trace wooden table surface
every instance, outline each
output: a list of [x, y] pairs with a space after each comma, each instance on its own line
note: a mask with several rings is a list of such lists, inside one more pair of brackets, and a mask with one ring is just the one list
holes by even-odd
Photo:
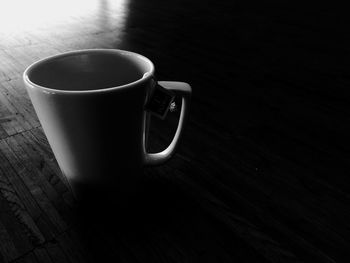
[[[350, 106], [349, 21], [346, 9], [331, 3], [314, 5], [292, 2], [282, 4], [277, 1], [191, 1], [177, 0], [169, 1], [105, 0], [47, 1], [33, 0], [19, 4], [1, 3], [0, 12], [0, 262], [262, 262], [350, 262], [350, 142]], [[165, 166], [144, 169], [145, 188], [123, 206], [106, 208], [105, 212], [76, 216], [75, 202], [65, 180], [62, 176], [20, 78], [25, 68], [38, 59], [65, 51], [86, 48], [116, 48], [134, 51], [149, 57], [155, 64], [158, 79], [187, 81], [192, 85], [193, 93], [190, 118], [177, 153]], [[175, 111], [164, 121], [152, 119], [150, 147], [154, 152], [166, 146], [171, 137], [179, 114]]]

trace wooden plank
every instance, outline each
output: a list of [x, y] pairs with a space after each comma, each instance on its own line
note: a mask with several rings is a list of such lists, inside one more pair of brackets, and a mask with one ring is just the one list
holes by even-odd
[[67, 179], [63, 176], [61, 171], [51, 150], [46, 140], [45, 144], [32, 134], [34, 133], [36, 129], [31, 130], [33, 131], [27, 131], [22, 133], [22, 135], [35, 151], [44, 159], [46, 163], [55, 174], [56, 176], [60, 178], [60, 179], [56, 184], [58, 188], [59, 193], [64, 194], [69, 191], [69, 187]]
[[8, 134], [5, 129], [1, 126], [2, 125], [2, 121], [0, 124], [0, 139], [0, 140], [7, 137], [8, 135]]
[[74, 226], [68, 229], [65, 233], [74, 245], [76, 249], [78, 254], [87, 262], [93, 262], [93, 261], [90, 256], [91, 251], [90, 251], [86, 245], [86, 241], [88, 241], [78, 234], [79, 232], [80, 231], [76, 229], [79, 228], [79, 225], [74, 225]]
[[41, 247], [39, 247], [35, 249], [34, 252], [33, 252], [36, 257], [38, 261], [38, 262], [43, 263], [51, 263], [53, 262], [50, 257], [45, 248]]
[[[61, 182], [58, 175], [60, 171], [57, 165], [52, 165], [53, 161], [49, 159], [49, 165], [46, 161], [47, 158], [39, 152], [38, 145], [32, 140], [33, 136], [31, 137], [29, 132], [24, 133], [13, 136], [15, 143], [17, 142], [20, 147], [26, 152], [26, 158], [29, 158], [31, 164], [36, 168], [37, 172], [42, 173], [45, 177], [48, 182], [54, 187]], [[65, 192], [68, 190], [67, 188], [63, 191]]]
[[[46, 240], [47, 239], [51, 239], [53, 235], [51, 227], [46, 226], [49, 225], [53, 226], [47, 223], [46, 215], [42, 215], [42, 211], [41, 210], [28, 189], [13, 168], [9, 162], [4, 156], [2, 147], [3, 141], [0, 141], [0, 159], [2, 174], [3, 175], [2, 179], [10, 192], [13, 188], [14, 193], [18, 198], [17, 203], [21, 202], [23, 207], [24, 207], [30, 216], [30, 218], [27, 217], [24, 212], [20, 215], [23, 217], [23, 220], [31, 231], [28, 233], [32, 233], [33, 239], [36, 243], [40, 243], [44, 242], [44, 236]], [[38, 226], [39, 230], [34, 225]]]
[[[236, 205], [242, 204], [246, 211], [252, 210], [252, 218], [257, 217], [264, 222], [264, 225], [269, 225], [270, 228], [274, 228], [276, 232], [278, 232], [285, 237], [290, 245], [293, 244], [299, 246], [299, 250], [305, 250], [313, 256], [311, 257], [317, 257], [320, 262], [333, 262], [333, 260], [313, 243], [307, 241], [304, 236], [299, 234], [295, 229], [291, 228], [282, 221], [280, 221], [276, 218], [272, 217], [275, 215], [266, 214], [261, 210], [262, 204], [258, 203], [250, 198], [248, 198], [243, 194], [239, 192], [234, 191], [230, 186], [214, 179], [215, 178], [207, 178], [210, 182], [210, 184], [220, 184], [216, 186], [221, 190], [217, 190], [223, 194], [228, 191], [227, 195], [230, 199], [230, 203], [232, 204], [234, 199], [236, 200]], [[211, 171], [206, 172], [203, 170], [201, 174], [202, 179], [208, 176], [210, 177]], [[219, 216], [219, 211], [215, 212], [212, 211], [211, 215], [218, 215], [221, 220], [226, 220], [224, 215]], [[257, 237], [255, 237], [255, 230], [251, 233], [247, 232], [248, 235], [253, 234], [252, 241], [259, 242]], [[265, 243], [263, 240], [260, 244], [264, 250]], [[191, 160], [191, 166], [196, 166], [196, 164]], [[218, 173], [223, 173], [225, 172], [219, 170]], [[258, 200], [263, 202], [264, 197], [261, 197], [262, 200]], [[343, 242], [338, 239], [337, 243]], [[239, 226], [237, 231], [241, 231], [238, 229], [243, 226]], [[220, 165], [215, 166], [220, 168]], [[187, 172], [191, 173], [189, 169]], [[238, 206], [236, 210], [240, 209]], [[332, 234], [330, 231], [328, 234]], [[283, 238], [282, 240], [279, 242], [283, 242]], [[277, 258], [281, 258], [279, 255]]]
[[26, 89], [23, 81], [22, 78], [14, 79], [13, 79], [4, 83], [9, 84], [7, 85], [3, 85], [8, 92], [11, 92], [12, 95], [20, 101], [23, 107], [28, 112], [32, 115], [35, 113], [33, 106]]
[[7, 156], [9, 161], [25, 184], [29, 188], [31, 193], [41, 208], [47, 215], [58, 231], [64, 231], [67, 227], [66, 223], [62, 219], [58, 212], [52, 204], [49, 198], [57, 198], [57, 194], [54, 190], [52, 186], [47, 182], [41, 174], [33, 168], [31, 164], [28, 156], [19, 145], [14, 137], [10, 137], [4, 140], [6, 141], [0, 147]]
[[[32, 180], [32, 184], [40, 187], [50, 200], [54, 200], [58, 198], [58, 194], [50, 183], [46, 179], [41, 169], [43, 165], [41, 160], [37, 161], [34, 157], [30, 156], [31, 152], [29, 153], [26, 152], [26, 146], [23, 137], [19, 134], [5, 139], [5, 140], [10, 147], [13, 152], [18, 158], [20, 162], [20, 169], [27, 169], [30, 180]], [[47, 175], [50, 177], [53, 175]], [[38, 161], [35, 163], [33, 162]]]
[[[346, 238], [347, 237], [346, 232], [340, 230], [346, 225], [345, 220], [343, 227], [339, 227], [338, 231], [331, 230], [324, 222], [318, 219], [325, 216], [324, 210], [328, 209], [330, 213], [332, 209], [323, 207], [323, 203], [318, 200], [318, 196], [311, 194], [305, 186], [300, 184], [302, 182], [294, 181], [298, 178], [304, 179], [309, 176], [307, 171], [298, 170], [297, 174], [289, 174], [289, 172], [285, 171], [276, 172], [270, 169], [268, 176], [265, 176], [263, 180], [259, 182], [255, 182], [256, 187], [260, 187], [270, 183], [269, 188], [276, 187], [274, 191], [274, 195], [280, 195], [272, 200], [271, 195], [265, 197], [261, 196], [260, 200], [255, 200], [263, 203], [264, 199], [268, 198], [269, 202], [274, 202], [279, 203], [288, 198], [289, 202], [289, 206], [282, 209], [291, 209], [300, 211], [304, 211], [297, 216], [303, 216], [303, 219], [294, 219], [305, 221], [305, 227], [310, 231], [313, 229], [318, 228], [318, 232], [322, 233], [320, 237], [328, 237], [323, 240], [328, 240], [329, 244], [327, 246], [332, 248], [332, 244], [338, 243], [337, 247], [341, 246], [342, 243], [347, 243]], [[223, 157], [219, 155], [214, 162], [217, 163], [217, 167], [221, 167], [230, 170], [228, 162], [223, 161]], [[342, 204], [343, 203], [339, 201], [334, 203], [339, 209], [343, 206], [342, 210], [336, 210], [339, 212], [342, 211], [343, 216], [348, 217], [350, 216], [346, 209], [346, 202]], [[250, 180], [251, 186], [253, 182], [242, 173], [240, 181]], [[241, 193], [251, 199], [256, 193], [252, 195], [248, 193]], [[277, 190], [283, 185], [284, 192], [282, 194]], [[257, 149], [255, 150], [257, 157], [262, 155], [258, 152], [261, 150]], [[235, 175], [239, 175], [240, 171], [232, 171]], [[334, 197], [328, 196], [327, 198], [330, 202]], [[276, 159], [272, 162], [277, 163], [281, 161], [281, 159], [277, 160]], [[264, 153], [265, 158], [270, 158], [267, 153]], [[327, 191], [322, 191], [323, 196], [327, 194]], [[274, 177], [274, 179], [269, 179], [270, 175]], [[234, 184], [240, 183], [237, 180]], [[244, 149], [248, 149], [247, 144]], [[283, 173], [284, 177], [281, 177], [281, 173]], [[286, 162], [283, 166], [287, 167]], [[289, 197], [285, 196], [290, 193]], [[237, 148], [241, 146], [234, 146]], [[234, 175], [230, 178], [233, 179]], [[250, 155], [255, 155], [251, 153]]]
[[53, 263], [66, 263], [70, 262], [63, 251], [59, 245], [57, 241], [55, 242], [49, 242], [45, 247]]
[[[33, 53], [32, 49], [38, 49], [40, 50], [45, 49], [45, 45], [31, 44], [33, 45], [24, 45], [20, 47], [9, 47], [9, 49], [5, 49], [4, 51], [6, 52], [10, 52], [14, 53], [14, 57], [19, 60], [23, 59], [25, 62], [24, 61], [25, 66], [28, 66], [36, 61], [40, 59], [40, 57], [39, 57], [34, 54]], [[22, 82], [22, 75], [17, 79], [20, 79]], [[33, 35], [33, 38], [35, 38], [35, 35]], [[31, 33], [29, 32], [28, 32], [29, 34]]]
[[[5, 73], [7, 72], [1, 71], [0, 72], [0, 82], [5, 81], [9, 81], [11, 78]], [[0, 63], [0, 68], [2, 66]]]
[[67, 203], [66, 200], [62, 194], [69, 195], [70, 193], [67, 187], [63, 183], [55, 172], [47, 163], [44, 157], [38, 153], [35, 146], [29, 141], [24, 138], [22, 134], [18, 134], [13, 137], [20, 146], [25, 152], [25, 158], [29, 158], [24, 160], [27, 165], [28, 169], [33, 169], [37, 175], [41, 178], [43, 183], [41, 184], [43, 189], [46, 189], [45, 192], [48, 192], [47, 196], [54, 205], [66, 222], [71, 221], [71, 207], [72, 203]]
[[[244, 218], [236, 215], [231, 209], [209, 192], [197, 185], [184, 175], [182, 176], [183, 183], [180, 183], [180, 181], [176, 180], [182, 187], [189, 188], [185, 191], [190, 193], [199, 203], [208, 214], [219, 220], [220, 224], [226, 225], [230, 230], [226, 231], [231, 231], [241, 238], [267, 259], [269, 262], [278, 262], [282, 259], [286, 262], [302, 262], [295, 254], [286, 248], [276, 240], [272, 238], [256, 225], [255, 225]], [[166, 168], [162, 174], [168, 174], [169, 168]], [[177, 172], [177, 176], [181, 176], [181, 172]], [[324, 262], [334, 262], [332, 261], [321, 261]]]
[[18, 74], [18, 76], [22, 76], [21, 75], [26, 67], [19, 61], [21, 60], [16, 60], [11, 53], [3, 49], [4, 50], [1, 50], [2, 59], [5, 59], [5, 63], [15, 70]]
[[2, 59], [0, 60], [0, 64], [1, 72], [3, 72], [4, 73], [2, 77], [3, 79], [1, 80], [7, 80], [11, 79], [16, 78], [21, 74], [19, 70], [17, 69], [16, 68], [12, 61], [4, 51], [0, 49], [0, 56]]
[[[37, 44], [33, 45], [27, 46], [25, 48], [26, 51], [30, 56], [32, 58], [36, 61], [44, 58], [50, 56], [60, 53], [60, 51], [57, 46], [57, 45]], [[43, 39], [43, 40], [50, 41], [50, 39], [46, 32], [39, 36], [39, 37]]]
[[46, 162], [59, 178], [64, 185], [63, 187], [61, 183], [58, 185], [59, 189], [62, 189], [60, 193], [62, 193], [63, 197], [68, 204], [72, 205], [74, 202], [73, 192], [72, 194], [69, 183], [66, 177], [64, 176], [59, 168], [50, 146], [44, 133], [41, 127], [39, 127], [27, 132], [25, 132], [22, 134], [35, 148], [45, 159]]
[[40, 152], [45, 159], [47, 163], [55, 172], [60, 178], [64, 185], [62, 192], [64, 198], [67, 203], [71, 205], [74, 203], [74, 198], [72, 193], [70, 189], [69, 183], [66, 177], [64, 176], [59, 168], [55, 158], [51, 150], [51, 148], [43, 131], [41, 127], [37, 127], [39, 128], [32, 129], [31, 131], [25, 132], [24, 131], [23, 136], [33, 143], [33, 145], [39, 146], [35, 149]]
[[9, 81], [7, 81], [13, 89], [15, 89], [19, 97], [25, 101], [26, 103], [30, 105], [29, 107], [31, 107], [31, 106], [31, 102], [27, 91], [25, 87], [25, 85], [23, 81], [23, 78], [15, 78], [17, 79], [12, 79]]
[[30, 131], [34, 136], [37, 140], [37, 141], [41, 147], [40, 148], [45, 151], [45, 155], [46, 155], [51, 159], [55, 158], [48, 141], [42, 128], [43, 127], [40, 127], [33, 129]]
[[3, 197], [7, 200], [8, 204], [11, 209], [11, 213], [13, 213], [15, 217], [18, 221], [20, 225], [16, 227], [17, 229], [16, 233], [12, 233], [14, 237], [19, 235], [17, 239], [20, 246], [17, 250], [24, 252], [30, 250], [35, 245], [40, 244], [44, 242], [44, 238], [34, 221], [26, 209], [20, 198], [11, 184], [0, 168], [0, 191]]
[[28, 98], [23, 97], [21, 96], [11, 87], [10, 82], [2, 82], [0, 92], [2, 92], [4, 96], [8, 97], [9, 101], [11, 101], [12, 105], [16, 108], [18, 113], [21, 113], [24, 118], [31, 126], [31, 128], [40, 126], [40, 124], [34, 109]]
[[0, 44], [0, 49], [4, 49], [8, 47], [14, 46], [15, 42], [13, 39], [14, 35], [9, 32], [5, 32], [3, 33], [2, 31], [2, 38]]
[[[4, 130], [5, 130], [8, 135], [12, 135], [18, 132], [24, 131], [25, 130], [22, 123], [23, 117], [20, 115], [18, 113], [6, 96], [5, 97], [1, 91], [0, 94], [0, 105], [1, 115], [0, 113], [1, 118], [6, 118], [0, 124]], [[2, 85], [0, 82], [0, 90], [2, 89]]]
[[[4, 52], [8, 54], [11, 54], [11, 57], [23, 66], [23, 70], [38, 59], [34, 57], [28, 52], [27, 51], [28, 49], [25, 44], [24, 46], [18, 47], [9, 47], [9, 49], [4, 48]], [[20, 74], [18, 79], [22, 81], [22, 74]], [[12, 79], [10, 80], [14, 80], [16, 79]]]
[[[267, 214], [260, 210], [258, 205], [250, 201], [250, 208], [258, 210], [254, 212], [263, 223], [264, 225], [268, 225], [273, 228], [287, 239], [288, 239], [288, 244], [295, 246], [300, 246], [298, 251], [304, 250], [311, 254], [313, 258], [317, 258], [321, 262], [331, 262], [335, 261], [314, 244], [307, 239], [297, 231], [288, 225], [274, 217], [274, 215]], [[232, 192], [229, 194], [232, 198], [234, 196]], [[245, 200], [245, 204], [248, 204], [249, 200]], [[283, 239], [281, 239], [280, 242], [284, 243]], [[243, 199], [245, 197], [239, 196]], [[246, 205], [247, 209], [249, 207]]]
[[15, 114], [9, 114], [2, 117], [0, 118], [0, 122], [2, 130], [4, 131], [7, 136], [5, 137], [8, 137], [8, 135], [13, 135], [19, 132], [23, 131], [22, 127], [20, 126], [17, 120], [17, 115]]
[[12, 262], [14, 263], [38, 263], [38, 261], [35, 255], [33, 255], [35, 254], [31, 252], [29, 253], [24, 255], [17, 259]]
[[[58, 176], [60, 176], [61, 172], [57, 162], [49, 144], [45, 136], [42, 132], [40, 128], [37, 128], [30, 131], [26, 131], [20, 134], [25, 138], [25, 139], [33, 148], [36, 151], [49, 163], [50, 167], [55, 173]], [[34, 136], [34, 132], [35, 134], [37, 130], [39, 132], [42, 134], [42, 138], [38, 140], [38, 136]]]
[[0, 254], [4, 259], [7, 262], [14, 259], [19, 256], [18, 252], [13, 242], [12, 238], [7, 231], [5, 227], [0, 220], [0, 241], [1, 239], [0, 246]]
[[58, 241], [67, 258], [73, 263], [78, 262], [82, 263], [86, 261], [83, 256], [79, 247], [79, 244], [75, 243], [67, 233], [63, 233], [58, 237]]
[[[31, 237], [33, 236], [31, 232], [30, 226], [25, 220], [27, 215], [28, 215], [23, 207], [21, 207], [21, 204], [18, 199], [13, 193], [13, 192], [8, 190], [9, 186], [3, 187], [4, 184], [1, 181], [0, 186], [0, 208], [1, 206], [0, 220], [3, 224], [9, 234], [12, 238], [14, 244], [19, 254], [23, 254], [31, 250], [33, 247], [34, 242], [33, 242]], [[33, 223], [32, 219], [30, 223]]]
[[30, 61], [26, 60], [26, 57], [24, 56], [16, 56], [16, 50], [15, 48], [10, 50], [4, 49], [3, 50], [6, 55], [7, 53], [7, 55], [13, 64], [15, 68], [19, 71], [20, 75], [19, 73], [20, 78], [22, 74], [27, 66], [29, 66]]
[[[49, 238], [49, 239], [58, 234], [58, 233], [63, 227], [64, 223], [62, 223], [60, 218], [56, 211], [49, 202], [47, 198], [43, 193], [40, 187], [35, 185], [29, 176], [27, 175], [31, 173], [25, 168], [20, 160], [13, 152], [13, 151], [5, 141], [0, 141], [0, 149], [2, 153], [6, 158], [11, 166], [11, 170], [7, 169], [8, 170], [4, 172], [10, 171], [13, 175], [16, 180], [9, 177], [9, 181], [13, 180], [12, 184], [14, 187], [21, 186], [17, 188], [20, 192], [19, 197], [26, 197], [22, 199], [27, 202], [24, 205], [29, 206], [27, 211], [31, 211], [34, 221], [43, 225], [38, 227], [45, 236]], [[45, 211], [45, 214], [42, 212]]]
[[[29, 193], [29, 189], [25, 186], [23, 182], [16, 173], [15, 171], [6, 157], [4, 157], [8, 154], [6, 154], [7, 150], [4, 146], [4, 142], [2, 139], [0, 142], [0, 152], [1, 170], [3, 171], [2, 175], [6, 175], [7, 179], [4, 179], [5, 183], [7, 181], [11, 183], [11, 187], [17, 192], [19, 197], [21, 197], [21, 198], [25, 205], [30, 212], [33, 217], [36, 218], [41, 214], [41, 212], [36, 203], [33, 199], [31, 195]], [[4, 153], [5, 150], [5, 155]]]

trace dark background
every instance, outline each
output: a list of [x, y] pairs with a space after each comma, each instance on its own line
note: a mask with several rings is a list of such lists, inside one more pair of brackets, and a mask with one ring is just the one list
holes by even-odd
[[[159, 3], [155, 1], [153, 10], [143, 14], [147, 7], [139, 2], [130, 3], [136, 19], [130, 18], [127, 30], [130, 36], [145, 42], [128, 46], [146, 54], [156, 62], [159, 79], [180, 79], [188, 81], [193, 87], [193, 101], [190, 120], [184, 140], [179, 152], [187, 162], [187, 167], [175, 159], [173, 165], [227, 203], [234, 212], [250, 220], [293, 252], [305, 262], [334, 260], [338, 262], [347, 262], [349, 245], [349, 138], [349, 61], [349, 19], [345, 8], [331, 2], [314, 4], [305, 2], [287, 1], [282, 3], [278, 1], [227, 1], [217, 2], [175, 1]], [[154, 131], [154, 137], [159, 137], [159, 126]], [[281, 262], [289, 261], [279, 254]]]

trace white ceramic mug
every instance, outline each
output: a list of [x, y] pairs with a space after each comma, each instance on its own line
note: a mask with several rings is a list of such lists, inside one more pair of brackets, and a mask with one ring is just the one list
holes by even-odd
[[154, 65], [147, 57], [131, 52], [114, 49], [92, 49], [69, 52], [49, 57], [36, 62], [28, 67], [23, 74], [24, 82], [35, 110], [59, 165], [63, 173], [71, 184], [77, 183], [107, 184], [117, 182], [134, 175], [140, 173], [144, 165], [155, 165], [162, 164], [173, 155], [183, 129], [184, 122], [188, 114], [191, 92], [191, 88], [187, 83], [179, 82], [158, 82], [165, 88], [173, 91], [178, 95], [182, 96], [182, 106], [179, 122], [174, 138], [170, 144], [164, 151], [157, 153], [147, 153], [145, 149], [146, 134], [145, 136], [146, 118], [145, 103], [152, 89], [156, 84], [154, 77]]

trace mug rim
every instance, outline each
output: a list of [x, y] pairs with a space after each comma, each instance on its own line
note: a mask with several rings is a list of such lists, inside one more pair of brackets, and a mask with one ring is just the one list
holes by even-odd
[[[85, 49], [69, 51], [57, 54], [43, 58], [33, 63], [26, 68], [23, 74], [24, 83], [29, 84], [30, 88], [35, 88], [43, 90], [44, 92], [57, 94], [82, 94], [101, 93], [128, 88], [145, 82], [149, 79], [154, 75], [154, 65], [152, 61], [146, 57], [140, 54], [130, 51], [123, 50], [119, 49], [103, 49], [98, 48], [94, 49]], [[150, 70], [143, 74], [141, 78], [129, 83], [117, 86], [99, 89], [79, 90], [62, 90], [45, 87], [35, 83], [30, 80], [29, 75], [33, 69], [41, 65], [50, 60], [83, 53], [91, 53], [89, 52], [102, 53], [116, 53], [124, 55], [137, 57], [147, 62], [150, 66]]]

